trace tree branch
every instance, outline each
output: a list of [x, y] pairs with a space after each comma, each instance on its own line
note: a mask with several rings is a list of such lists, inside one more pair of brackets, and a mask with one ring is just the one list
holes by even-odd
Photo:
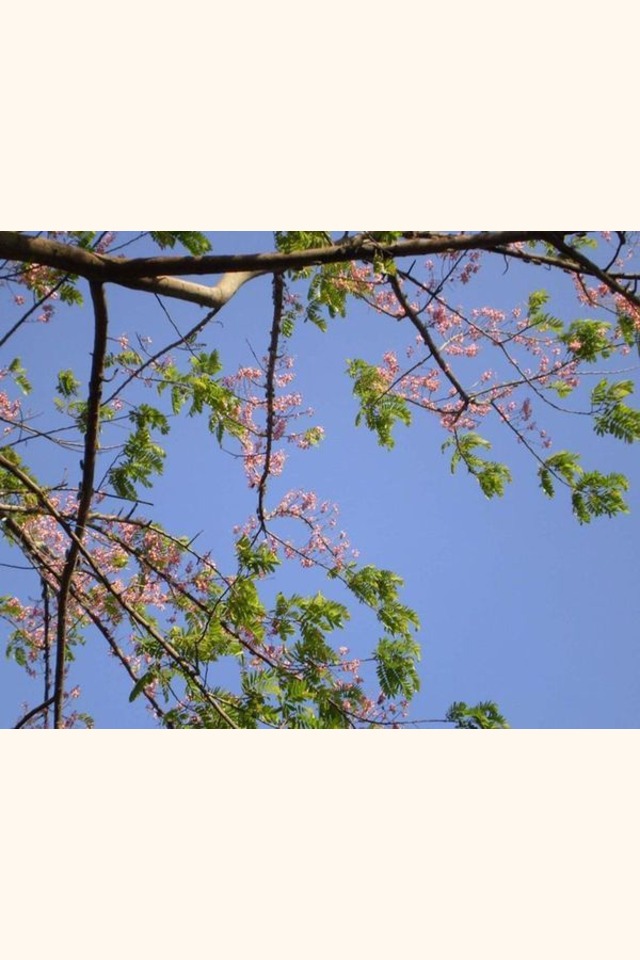
[[[53, 568], [44, 554], [18, 523], [9, 516], [4, 518], [7, 528], [12, 536], [21, 546], [23, 551], [34, 566], [39, 570], [43, 586], [43, 595], [49, 584], [42, 572], [48, 572], [52, 582], [61, 582], [61, 574]], [[92, 608], [90, 600], [72, 584], [70, 590], [72, 596], [102, 634], [115, 655], [119, 660], [135, 684], [138, 678], [110, 632]], [[47, 710], [54, 702], [54, 696], [48, 697], [48, 685], [45, 681], [45, 701], [16, 723], [16, 729], [23, 726], [38, 713]], [[164, 717], [164, 712], [153, 696], [144, 688], [141, 692], [159, 717]], [[48, 639], [45, 631], [44, 641], [46, 654]], [[164, 724], [168, 729], [173, 726], [169, 721]]]
[[67, 635], [67, 611], [70, 588], [86, 527], [86, 523], [92, 500], [98, 442], [100, 411], [108, 329], [108, 316], [103, 284], [91, 282], [90, 286], [95, 318], [93, 356], [89, 387], [84, 455], [82, 463], [82, 474], [75, 528], [75, 538], [68, 548], [58, 593], [58, 613], [56, 637], [56, 657], [54, 687], [54, 728], [61, 728], [63, 720], [62, 715]]
[[367, 239], [365, 235], [351, 238], [350, 242], [288, 253], [273, 252], [237, 255], [167, 256], [128, 258], [99, 255], [90, 251], [48, 239], [30, 237], [24, 234], [0, 231], [0, 256], [44, 265], [72, 272], [90, 279], [127, 285], [140, 281], [146, 286], [152, 278], [250, 272], [268, 272], [303, 269], [310, 266], [362, 259], [369, 261], [377, 257], [398, 257], [435, 254], [474, 249], [488, 250], [514, 243], [548, 240], [549, 232], [511, 231], [487, 231], [471, 233], [419, 235], [385, 244]]
[[[147, 278], [144, 269], [132, 278], [121, 273], [122, 264], [135, 264], [140, 261], [100, 255], [80, 247], [18, 233], [0, 231], [0, 256], [20, 261], [48, 266], [98, 282], [112, 282], [126, 287], [169, 297], [211, 308], [221, 308], [245, 282], [259, 275], [260, 271], [233, 270], [233, 276], [223, 276], [219, 283], [212, 287], [189, 282], [173, 276], [162, 276], [161, 270]], [[223, 273], [227, 272], [211, 270], [202, 273]], [[175, 275], [186, 271], [176, 270]]]
[[266, 434], [266, 446], [264, 467], [258, 486], [258, 499], [257, 514], [259, 523], [258, 534], [261, 530], [266, 533], [264, 510], [264, 499], [267, 481], [270, 471], [274, 423], [274, 382], [278, 345], [282, 319], [284, 286], [284, 282], [281, 274], [274, 274], [273, 281], [273, 297], [274, 309], [270, 340], [266, 378], [266, 397], [267, 411]]
[[53, 696], [48, 699], [31, 710], [16, 723], [14, 729], [20, 729], [28, 723], [32, 719], [39, 714], [47, 710], [54, 703], [54, 698]]
[[471, 402], [471, 398], [452, 372], [449, 366], [442, 357], [435, 342], [432, 337], [428, 328], [418, 316], [409, 303], [402, 290], [398, 279], [394, 276], [390, 276], [389, 281], [395, 295], [405, 314], [420, 334], [425, 344], [430, 351], [433, 358], [462, 400], [466, 409]]

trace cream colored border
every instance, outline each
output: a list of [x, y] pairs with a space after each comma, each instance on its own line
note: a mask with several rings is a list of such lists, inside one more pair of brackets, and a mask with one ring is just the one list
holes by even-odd
[[[222, 734], [99, 731], [63, 735], [1, 732], [0, 841], [4, 955], [21, 959], [207, 956], [275, 958], [505, 958], [637, 958], [638, 731], [510, 732], [471, 736], [454, 732]], [[422, 224], [436, 228], [538, 226], [630, 227], [639, 224], [635, 153], [637, 11], [633, 4], [465, 2], [423, 5], [351, 2], [243, 4], [117, 2], [100, 5], [64, 1], [15, 5], [3, 12], [3, 228], [183, 225], [203, 229]]]

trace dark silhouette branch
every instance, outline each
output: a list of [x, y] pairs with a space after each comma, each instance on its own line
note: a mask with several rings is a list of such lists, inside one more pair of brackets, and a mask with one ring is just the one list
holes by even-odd
[[232, 281], [225, 277], [213, 288], [175, 279], [183, 276], [227, 274], [246, 274], [242, 282], [261, 273], [291, 270], [295, 271], [318, 265], [362, 260], [370, 262], [379, 257], [391, 258], [448, 253], [477, 249], [489, 251], [515, 243], [542, 241], [549, 239], [549, 232], [505, 231], [464, 232], [447, 234], [417, 234], [386, 244], [370, 239], [364, 234], [350, 238], [348, 242], [288, 253], [274, 252], [237, 255], [171, 256], [128, 258], [99, 254], [60, 242], [19, 233], [0, 231], [0, 256], [44, 265], [80, 275], [90, 280], [114, 283], [214, 306], [227, 296], [224, 287]]
[[463, 402], [465, 409], [473, 400], [453, 373], [441, 355], [437, 346], [428, 328], [412, 307], [402, 291], [399, 281], [395, 276], [390, 276], [389, 281], [396, 297], [406, 316], [418, 331], [433, 358], [451, 384]]
[[264, 467], [258, 486], [258, 499], [257, 514], [259, 522], [258, 532], [262, 531], [266, 533], [266, 528], [264, 510], [264, 501], [266, 486], [270, 471], [274, 424], [274, 401], [275, 393], [274, 386], [275, 370], [277, 359], [278, 344], [281, 328], [283, 307], [284, 285], [282, 274], [274, 274], [273, 281], [273, 298], [274, 310], [271, 330], [266, 377], [266, 399], [267, 409], [266, 432], [266, 445]]
[[[445, 233], [412, 232], [393, 242], [383, 244], [364, 233], [323, 247], [287, 253], [274, 252], [237, 255], [167, 256], [128, 258], [102, 254], [56, 241], [15, 232], [0, 231], [0, 257], [47, 266], [103, 283], [107, 282], [200, 304], [211, 308], [223, 306], [244, 282], [265, 273], [302, 270], [309, 267], [359, 260], [372, 263], [375, 259], [426, 256], [480, 250], [577, 273], [583, 272], [602, 280], [614, 292], [621, 293], [638, 307], [640, 301], [630, 289], [623, 287], [611, 272], [604, 271], [565, 241], [572, 232], [528, 231], [492, 231]], [[555, 258], [547, 253], [517, 250], [514, 244], [544, 242], [556, 248], [560, 256]], [[181, 279], [185, 276], [202, 276], [225, 274], [216, 286], [210, 287]]]
[[99, 434], [100, 411], [108, 331], [108, 316], [103, 284], [91, 282], [90, 286], [95, 318], [92, 364], [89, 387], [85, 441], [78, 509], [75, 526], [75, 538], [68, 548], [58, 593], [58, 612], [56, 636], [56, 657], [54, 687], [54, 727], [62, 727], [63, 719], [62, 715], [67, 637], [67, 614], [70, 589], [79, 554], [79, 548], [84, 537], [87, 519], [92, 502]]
[[41, 713], [47, 711], [54, 701], [54, 697], [53, 696], [48, 699], [31, 710], [20, 719], [15, 725], [14, 729], [20, 729], [25, 726], [28, 722]]

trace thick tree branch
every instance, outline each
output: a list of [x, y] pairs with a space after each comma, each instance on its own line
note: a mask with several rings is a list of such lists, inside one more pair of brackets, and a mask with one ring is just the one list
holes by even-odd
[[139, 280], [129, 281], [113, 281], [129, 288], [164, 296], [210, 308], [217, 310], [226, 304], [242, 285], [248, 281], [262, 275], [262, 271], [243, 271], [223, 276], [219, 283], [211, 287], [182, 280], [178, 278], [161, 276], [149, 279], [144, 278]]
[[0, 232], [0, 256], [40, 264], [75, 273], [90, 279], [127, 285], [135, 281], [149, 282], [151, 278], [250, 272], [268, 272], [303, 269], [310, 266], [362, 259], [369, 261], [377, 257], [398, 257], [435, 254], [474, 249], [492, 250], [497, 246], [548, 239], [550, 233], [542, 231], [485, 231], [472, 233], [417, 235], [386, 244], [367, 239], [365, 235], [340, 243], [289, 253], [274, 252], [238, 255], [174, 256], [160, 256], [129, 259], [98, 254], [59, 242], [12, 232]]
[[58, 593], [58, 615], [56, 637], [56, 657], [54, 687], [54, 728], [60, 728], [63, 722], [62, 711], [64, 695], [64, 678], [67, 637], [67, 614], [69, 594], [73, 576], [79, 555], [79, 548], [84, 537], [87, 519], [92, 501], [98, 443], [100, 410], [108, 330], [108, 315], [103, 285], [92, 281], [90, 285], [95, 317], [93, 354], [88, 397], [84, 455], [74, 542], [70, 544], [65, 561]]
[[[600, 279], [614, 292], [621, 293], [638, 307], [640, 302], [630, 290], [622, 286], [608, 271], [604, 271], [563, 240], [572, 232], [528, 231], [488, 231], [441, 234], [429, 233], [411, 233], [394, 242], [383, 244], [362, 234], [322, 247], [288, 253], [271, 252], [240, 255], [166, 256], [131, 258], [109, 256], [56, 241], [15, 232], [0, 232], [0, 256], [15, 260], [40, 264], [82, 276], [90, 280], [113, 283], [214, 308], [224, 305], [242, 284], [260, 274], [302, 269], [314, 266], [358, 260], [370, 262], [377, 258], [396, 258], [448, 254], [470, 250], [481, 250], [519, 259], [540, 265], [544, 264], [575, 273], [583, 272]], [[557, 258], [545, 254], [518, 250], [512, 245], [526, 242], [545, 242], [555, 246], [561, 256]], [[184, 276], [227, 274], [214, 288], [180, 279]]]
[[[492, 250], [495, 245], [541, 240], [548, 238], [547, 232], [511, 231], [483, 232], [416, 236], [386, 244], [369, 239], [363, 234], [346, 242], [288, 253], [273, 252], [243, 255], [201, 256], [163, 256], [125, 260], [112, 260], [108, 268], [117, 272], [119, 280], [153, 276], [202, 275], [249, 270], [267, 272], [303, 269], [312, 266], [360, 260], [371, 261], [380, 257], [400, 258], [407, 256], [426, 255], [474, 249]], [[2, 252], [2, 234], [0, 234], [0, 252]]]
[[[18, 233], [0, 231], [0, 256], [24, 262], [41, 264], [98, 282], [112, 282], [126, 287], [198, 304], [205, 307], [218, 309], [226, 304], [242, 285], [256, 276], [260, 275], [260, 271], [236, 270], [229, 276], [223, 276], [219, 283], [212, 287], [186, 281], [174, 276], [161, 276], [162, 271], [157, 271], [152, 277], [145, 277], [143, 271], [134, 277], [127, 277], [121, 274], [121, 265], [138, 262], [124, 258], [113, 258], [78, 247], [42, 238], [31, 237]], [[213, 274], [227, 271], [205, 271]]]

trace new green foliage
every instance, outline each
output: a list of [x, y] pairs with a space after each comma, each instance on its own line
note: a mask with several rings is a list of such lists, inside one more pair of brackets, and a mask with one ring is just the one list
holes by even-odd
[[265, 541], [255, 547], [246, 535], [242, 535], [236, 544], [236, 552], [240, 565], [251, 574], [261, 576], [274, 572], [277, 567], [281, 562], [277, 555]]
[[166, 416], [160, 411], [146, 404], [142, 404], [129, 413], [129, 418], [133, 423], [135, 428], [126, 441], [118, 464], [110, 469], [109, 477], [115, 491], [119, 496], [129, 499], [137, 499], [137, 483], [149, 489], [152, 485], [152, 474], [162, 474], [164, 465], [165, 450], [152, 439], [152, 430], [157, 430], [165, 436], [169, 431], [169, 425]]
[[330, 233], [323, 231], [275, 231], [274, 234], [276, 248], [279, 252], [286, 253], [293, 253], [298, 251], [318, 248], [326, 246], [331, 243]]
[[420, 682], [416, 666], [420, 653], [420, 646], [415, 640], [411, 639], [394, 640], [388, 637], [382, 637], [376, 647], [374, 656], [377, 662], [376, 671], [382, 692], [389, 697], [395, 697], [401, 695], [409, 700], [420, 687]]
[[186, 372], [181, 372], [173, 362], [162, 370], [162, 378], [158, 384], [158, 393], [163, 394], [166, 390], [170, 391], [171, 407], [174, 415], [179, 414], [186, 402], [191, 403], [187, 414], [192, 417], [208, 410], [208, 429], [221, 441], [224, 433], [228, 432], [235, 436], [241, 436], [244, 429], [237, 420], [239, 401], [232, 391], [226, 387], [217, 376], [222, 368], [217, 350], [210, 353], [202, 352], [190, 357], [189, 363], [190, 369]]
[[314, 596], [304, 597], [296, 595], [286, 598], [280, 593], [276, 610], [277, 618], [285, 617], [289, 624], [289, 629], [293, 628], [300, 636], [292, 646], [292, 652], [298, 662], [305, 663], [332, 662], [336, 661], [336, 655], [326, 640], [326, 634], [337, 629], [343, 629], [350, 615], [344, 605], [332, 600], [317, 592]]
[[16, 357], [10, 362], [8, 369], [14, 381], [20, 389], [25, 395], [30, 393], [32, 389], [32, 386], [27, 376], [26, 371], [20, 358]]
[[372, 565], [367, 565], [359, 570], [346, 572], [345, 579], [349, 588], [359, 600], [375, 610], [378, 620], [389, 634], [404, 639], [410, 639], [412, 629], [418, 629], [419, 621], [416, 612], [399, 601], [399, 589], [405, 584], [401, 577], [389, 570], [380, 569]]
[[358, 599], [374, 610], [387, 635], [380, 639], [375, 650], [376, 669], [381, 689], [386, 696], [393, 697], [401, 694], [409, 699], [420, 687], [416, 665], [420, 658], [420, 647], [413, 635], [420, 627], [419, 619], [415, 611], [399, 601], [399, 588], [403, 586], [403, 579], [389, 570], [379, 569], [372, 565], [368, 565], [358, 570], [347, 570], [345, 577], [346, 583]]
[[592, 407], [595, 417], [594, 431], [600, 436], [609, 434], [628, 443], [632, 443], [640, 438], [640, 411], [631, 408], [622, 403], [623, 399], [633, 393], [635, 387], [630, 379], [611, 384], [603, 378], [593, 390], [591, 395]]
[[[349, 290], [348, 280], [350, 273], [349, 263], [339, 263], [320, 264], [317, 268], [310, 267], [293, 272], [293, 277], [310, 279], [307, 294], [307, 305], [303, 318], [325, 331], [328, 325], [322, 311], [326, 310], [330, 318], [346, 315], [346, 301]], [[321, 231], [289, 231], [274, 233], [277, 250], [283, 253], [288, 253], [330, 246], [332, 242], [329, 232]], [[285, 318], [285, 336], [289, 336], [292, 331], [293, 312], [289, 311]]]
[[204, 255], [211, 250], [211, 245], [209, 240], [203, 233], [195, 231], [151, 231], [149, 236], [162, 248], [173, 248], [177, 242], [183, 246], [194, 256]]
[[356, 425], [360, 425], [363, 420], [367, 427], [377, 435], [379, 444], [388, 449], [394, 448], [395, 442], [392, 432], [397, 421], [409, 426], [413, 420], [405, 399], [391, 392], [389, 386], [378, 369], [361, 359], [348, 360], [347, 373], [354, 381], [353, 392], [360, 402], [360, 410], [356, 417]]
[[489, 498], [503, 495], [506, 483], [511, 482], [512, 478], [510, 470], [503, 464], [497, 462], [485, 460], [475, 452], [478, 448], [485, 449], [491, 449], [490, 442], [474, 432], [462, 433], [457, 432], [442, 445], [443, 453], [450, 445], [454, 448], [451, 461], [451, 473], [455, 472], [460, 462], [464, 463], [468, 471], [478, 482], [485, 496]]
[[499, 711], [497, 705], [492, 701], [482, 701], [472, 707], [461, 701], [452, 703], [446, 715], [446, 721], [454, 724], [458, 729], [495, 729], [508, 728], [509, 724]]
[[584, 474], [574, 487], [572, 498], [573, 511], [581, 523], [589, 523], [592, 518], [602, 516], [612, 517], [620, 513], [628, 513], [629, 509], [622, 494], [629, 489], [629, 483], [626, 477], [618, 473], [604, 475], [595, 470]]
[[557, 338], [568, 347], [575, 359], [591, 363], [595, 362], [600, 359], [608, 358], [615, 351], [615, 345], [610, 336], [612, 325], [607, 322], [589, 319], [580, 319], [572, 322], [564, 334]]
[[626, 345], [630, 347], [635, 345], [640, 353], [640, 327], [633, 317], [623, 311], [619, 311], [617, 319], [620, 333]]
[[580, 455], [567, 451], [561, 451], [546, 459], [538, 472], [541, 487], [548, 497], [554, 497], [554, 478], [561, 481], [572, 490], [572, 510], [581, 524], [589, 523], [593, 518], [605, 515], [611, 517], [617, 514], [629, 512], [623, 496], [629, 485], [626, 477], [619, 473], [603, 474], [597, 471], [585, 472], [579, 463]]
[[530, 294], [528, 301], [528, 320], [532, 327], [534, 327], [540, 332], [552, 332], [556, 334], [562, 333], [564, 329], [563, 321], [542, 309], [549, 300], [549, 294], [544, 290], [538, 290]]
[[75, 376], [72, 370], [67, 369], [59, 371], [58, 376], [57, 391], [63, 398], [68, 399], [77, 395], [80, 386], [80, 382]]

